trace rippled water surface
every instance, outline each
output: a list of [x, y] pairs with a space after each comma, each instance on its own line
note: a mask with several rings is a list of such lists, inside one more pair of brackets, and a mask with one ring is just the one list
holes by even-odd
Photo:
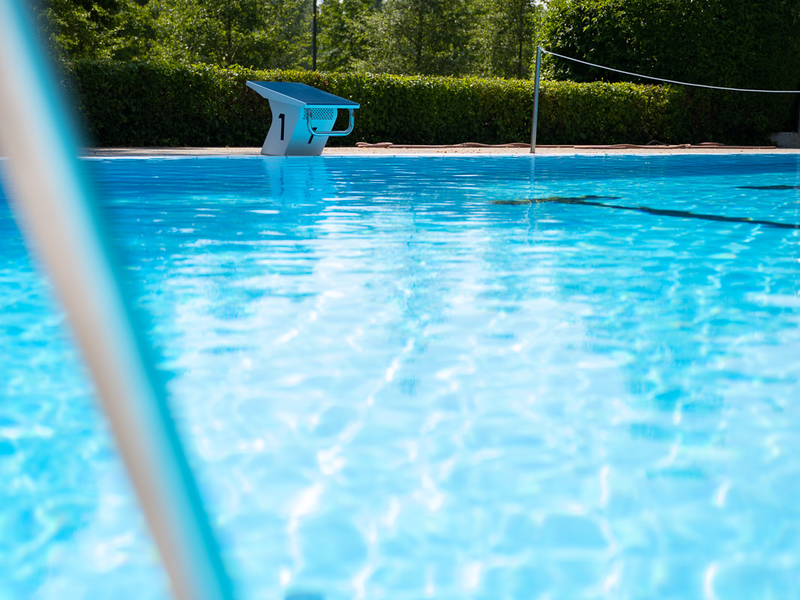
[[[277, 600], [294, 591], [331, 599], [786, 599], [800, 596], [800, 229], [800, 161], [795, 155], [669, 157], [372, 157], [106, 160], [88, 162], [103, 194], [111, 230], [167, 377], [172, 403], [241, 598]], [[61, 312], [29, 257], [3, 200], [0, 213], [0, 598], [162, 599], [168, 585]]]

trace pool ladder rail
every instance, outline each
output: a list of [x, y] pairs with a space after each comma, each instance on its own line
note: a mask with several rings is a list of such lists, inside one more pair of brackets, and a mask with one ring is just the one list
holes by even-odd
[[121, 284], [122, 279], [115, 266], [102, 215], [87, 175], [77, 157], [78, 135], [65, 109], [22, 0], [0, 0], [0, 150], [9, 160], [0, 160], [0, 168], [4, 168], [14, 211], [26, 241], [52, 279], [91, 374], [120, 451], [168, 573], [174, 595], [181, 600], [232, 600], [234, 592], [169, 409], [166, 393], [140, 329], [136, 327], [130, 301]]

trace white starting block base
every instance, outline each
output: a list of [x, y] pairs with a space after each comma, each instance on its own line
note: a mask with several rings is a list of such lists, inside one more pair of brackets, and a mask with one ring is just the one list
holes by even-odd
[[[321, 154], [330, 136], [322, 135], [313, 135], [309, 133], [305, 108], [291, 105], [287, 103], [270, 100], [270, 106], [272, 113], [272, 123], [261, 150], [261, 154], [273, 156], [313, 156]], [[312, 108], [311, 130], [330, 131], [334, 124], [338, 110], [329, 108]]]
[[[321, 154], [329, 137], [347, 135], [353, 130], [353, 109], [359, 108], [359, 104], [300, 83], [276, 82], [256, 82], [248, 81], [247, 85], [269, 101], [272, 114], [272, 122], [260, 154], [272, 156], [315, 156]], [[340, 108], [349, 110], [349, 129], [342, 131], [332, 131]]]

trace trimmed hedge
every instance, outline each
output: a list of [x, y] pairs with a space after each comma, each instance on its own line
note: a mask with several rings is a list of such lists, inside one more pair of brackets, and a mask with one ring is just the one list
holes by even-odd
[[[553, 52], [598, 64], [651, 76], [715, 86], [775, 90], [800, 90], [800, 0], [549, 0], [542, 44]], [[712, 91], [693, 89], [687, 92], [687, 107], [694, 131], [726, 141], [755, 141], [768, 131], [794, 130], [797, 124], [797, 96]], [[547, 55], [545, 68], [553, 78], [572, 81], [619, 80], [620, 75]]]
[[[327, 73], [303, 71], [258, 71], [241, 68], [223, 69], [205, 65], [188, 66], [158, 63], [81, 61], [69, 65], [65, 85], [72, 90], [92, 143], [99, 146], [261, 146], [271, 120], [268, 102], [244, 85], [247, 80], [299, 81], [359, 102], [353, 133], [346, 138], [331, 138], [330, 144], [352, 145], [359, 141], [390, 141], [396, 144], [447, 144], [469, 142], [493, 144], [529, 141], [534, 88], [533, 81], [467, 78], [415, 77], [388, 75]], [[538, 144], [626, 143], [708, 141], [715, 132], [706, 125], [713, 120], [714, 107], [701, 102], [681, 88], [622, 83], [541, 82]], [[722, 139], [713, 141], [763, 141], [762, 139]], [[766, 123], [757, 136], [765, 137], [769, 130]], [[346, 119], [345, 111], [340, 111], [340, 118]]]

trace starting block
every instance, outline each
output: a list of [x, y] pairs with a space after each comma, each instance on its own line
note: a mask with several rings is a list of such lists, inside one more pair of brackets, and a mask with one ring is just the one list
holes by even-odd
[[[334, 95], [301, 83], [281, 82], [246, 81], [246, 85], [268, 100], [272, 113], [272, 122], [260, 154], [274, 156], [313, 156], [320, 155], [330, 136], [346, 136], [352, 131], [354, 124], [354, 109], [360, 108], [360, 104]], [[349, 126], [346, 130], [334, 131], [333, 127], [337, 117], [339, 108], [349, 110]]]

